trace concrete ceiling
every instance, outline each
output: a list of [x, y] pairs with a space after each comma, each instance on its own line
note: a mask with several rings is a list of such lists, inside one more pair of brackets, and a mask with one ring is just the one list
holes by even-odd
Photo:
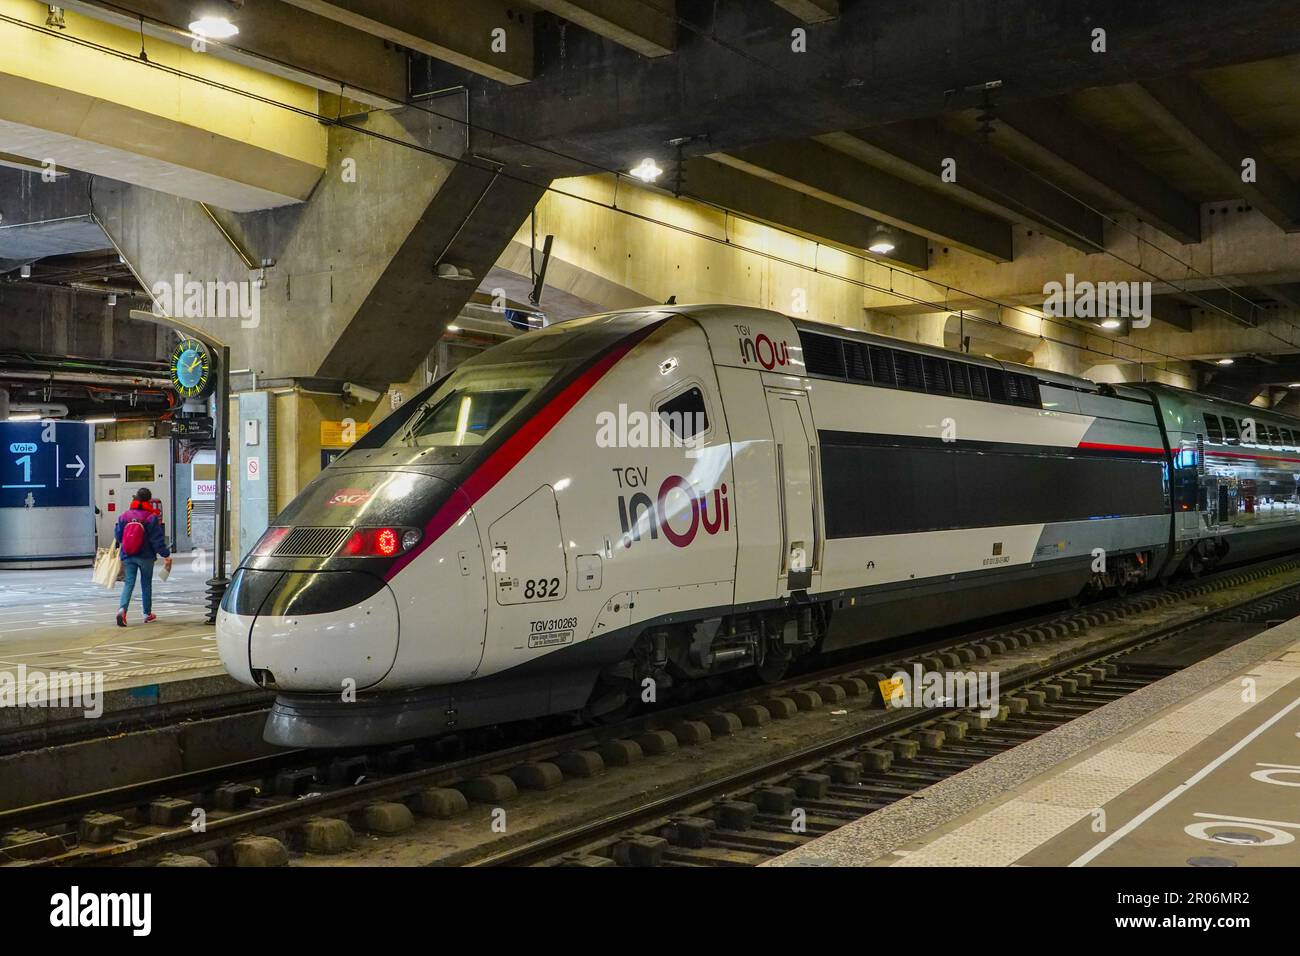
[[[1300, 35], [1292, 4], [1278, 0], [1088, 0], [958, 0], [947, 4], [846, 0], [457, 0], [455, 14], [389, 0], [267, 0], [231, 11], [241, 34], [211, 54], [376, 108], [450, 89], [465, 91], [472, 119], [470, 151], [541, 177], [626, 170], [648, 155], [665, 169], [659, 188], [858, 253], [884, 230], [895, 250], [871, 257], [936, 286], [1028, 305], [1041, 304], [1044, 284], [1065, 277], [1152, 282], [1156, 296], [1152, 329], [1124, 329], [1117, 337], [1189, 359], [1239, 354], [1232, 381], [1271, 375], [1250, 355], [1300, 355], [1300, 114], [1291, 103], [1300, 75]], [[70, 7], [112, 24], [139, 23], [149, 37], [183, 45], [192, 4], [178, 0], [76, 0]], [[867, 308], [903, 316], [917, 306], [868, 297]], [[518, 249], [507, 249], [501, 261], [519, 276]], [[591, 300], [551, 301], [560, 310], [584, 308]], [[516, 299], [527, 287], [500, 274]], [[1105, 51], [1094, 48], [1097, 28], [1105, 29]], [[1253, 160], [1255, 177], [1241, 177], [1245, 158]], [[499, 29], [503, 50], [486, 39]]]

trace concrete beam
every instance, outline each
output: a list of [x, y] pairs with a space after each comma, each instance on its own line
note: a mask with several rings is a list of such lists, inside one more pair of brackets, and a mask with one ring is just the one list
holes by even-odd
[[1238, 388], [1256, 387], [1264, 385], [1288, 385], [1300, 381], [1300, 362], [1294, 361], [1281, 362], [1256, 365], [1235, 365], [1224, 368], [1217, 368], [1212, 372], [1214, 382], [1225, 387]]
[[[988, 147], [950, 132], [934, 120], [918, 120], [827, 136], [819, 139], [894, 175], [952, 196], [991, 214], [1037, 228], [1061, 242], [1085, 252], [1100, 251], [1103, 238], [1102, 217], [1069, 196], [1034, 177]], [[943, 182], [940, 177], [946, 161], [955, 161], [955, 181]]]
[[839, 6], [839, 0], [772, 0], [777, 6], [807, 23], [817, 23], [836, 18], [840, 15]]
[[[1259, 209], [1286, 232], [1300, 232], [1300, 188], [1281, 167], [1266, 155], [1256, 140], [1244, 130], [1192, 79], [1185, 77], [1153, 79], [1139, 86], [1129, 85], [1123, 89], [1148, 117], [1196, 158], [1213, 170], [1229, 196], [1241, 196]], [[1243, 182], [1243, 160], [1253, 159], [1256, 165], [1254, 182]]]
[[[207, 42], [207, 55], [323, 91], [344, 96], [376, 108], [392, 108], [404, 104], [407, 94], [407, 58], [404, 52], [374, 36], [281, 3], [245, 4], [235, 16], [240, 33], [228, 42]], [[148, 37], [188, 48], [194, 41], [187, 28], [195, 11], [190, 0], [130, 0], [130, 11], [107, 0], [67, 0], [62, 7]]]
[[457, 4], [453, 12], [443, 6], [426, 3], [409, 3], [404, 0], [284, 0], [288, 4], [359, 31], [367, 33], [503, 84], [524, 84], [533, 77], [532, 15], [502, 0], [479, 0]]
[[[804, 237], [825, 241], [861, 256], [873, 240], [873, 234], [882, 221], [842, 202], [831, 202], [826, 195], [758, 173], [744, 165], [736, 167], [725, 156], [687, 160], [683, 194]], [[895, 249], [891, 254], [876, 257], [910, 269], [924, 269], [928, 266], [927, 243], [923, 237], [903, 230], [894, 229]]]
[[0, 152], [55, 162], [59, 168], [79, 170], [157, 188], [232, 210], [263, 209], [300, 202], [313, 192], [325, 165], [325, 130], [315, 118], [318, 91], [176, 46], [158, 45], [147, 62], [138, 59], [139, 34], [68, 12], [65, 34], [47, 35], [44, 5], [0, 0], [0, 49]]
[[729, 154], [714, 154], [712, 158], [723, 164], [826, 202], [922, 235], [997, 262], [1009, 261], [1012, 256], [1011, 228], [1004, 220], [971, 208], [935, 192], [862, 164], [844, 153], [816, 141], [755, 147]]
[[1262, 309], [1250, 298], [1246, 289], [1207, 288], [1193, 292], [1153, 296], [1153, 316], [1159, 313], [1166, 317], [1177, 302], [1181, 303], [1189, 313], [1198, 310], [1209, 312], [1218, 318], [1228, 319], [1248, 328], [1253, 328], [1259, 325]]
[[1125, 210], [1182, 243], [1199, 243], [1201, 238], [1201, 217], [1199, 204], [1173, 189], [1162, 179], [1125, 154], [1116, 144], [1102, 141], [1096, 134], [1069, 116], [1060, 101], [1015, 104], [999, 112], [992, 139], [994, 145], [1006, 138], [1015, 138], [1022, 147], [1030, 150], [1047, 169], [1064, 177], [1081, 177], [1114, 208]]
[[[689, 6], [700, 31], [672, 57], [649, 59], [575, 30], [566, 34], [563, 51], [530, 84], [497, 90], [483, 80], [420, 58], [411, 65], [417, 92], [469, 84], [477, 125], [510, 136], [482, 142], [498, 159], [534, 164], [557, 176], [588, 174], [592, 164], [622, 170], [675, 137], [709, 135], [686, 147], [690, 156], [934, 115], [942, 107], [944, 88], [1000, 78], [999, 106], [1108, 85], [1300, 53], [1292, 9], [1276, 0], [1147, 0], [1095, 0], [1082, 17], [1077, 0], [1006, 0], [1000, 4], [846, 3], [838, 19], [808, 27], [808, 53], [792, 51], [790, 15], [773, 4], [748, 0], [718, 0]], [[1091, 30], [1103, 23], [1112, 42], [1104, 56], [1091, 52]]]
[[[528, 215], [541, 187], [512, 185], [503, 175], [495, 184], [478, 161], [456, 162], [427, 152], [456, 155], [464, 148], [463, 128], [414, 107], [369, 115], [364, 130], [328, 126], [330, 166], [310, 200], [299, 206], [223, 217], [223, 224], [255, 261], [272, 260], [275, 265], [251, 274], [237, 252], [196, 203], [142, 187], [96, 181], [95, 210], [106, 231], [142, 281], [172, 313], [230, 343], [234, 366], [258, 370], [259, 378], [327, 377], [379, 386], [408, 380], [478, 284], [434, 278], [435, 264], [448, 261], [482, 277]], [[253, 307], [237, 313], [228, 305], [212, 314], [202, 296], [190, 299], [192, 282], [201, 290], [231, 286]]]
[[[474, 166], [462, 164], [454, 166], [438, 191], [322, 361], [317, 374], [326, 377], [388, 384], [413, 356], [417, 361], [427, 353], [478, 288], [478, 283], [437, 278], [433, 272], [437, 263], [449, 263], [466, 270], [482, 281], [515, 232], [544, 193], [545, 185], [526, 183]], [[393, 351], [404, 352], [404, 362], [395, 363]]]
[[531, 0], [533, 6], [549, 12], [647, 57], [662, 57], [676, 50], [677, 27], [676, 0]]

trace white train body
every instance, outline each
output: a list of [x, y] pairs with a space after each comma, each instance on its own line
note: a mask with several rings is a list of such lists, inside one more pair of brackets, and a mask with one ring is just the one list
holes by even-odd
[[649, 677], [662, 694], [682, 680], [749, 666], [773, 678], [795, 657], [1078, 594], [1085, 586], [1123, 585], [1168, 572], [1195, 541], [1172, 537], [1167, 445], [1155, 395], [1135, 388], [1107, 386], [734, 307], [700, 305], [596, 316], [529, 333], [468, 362], [391, 417], [308, 485], [243, 561], [217, 619], [221, 659], [237, 680], [278, 690], [267, 739], [293, 746], [339, 746], [412, 737], [566, 711], [611, 714], [637, 698]]

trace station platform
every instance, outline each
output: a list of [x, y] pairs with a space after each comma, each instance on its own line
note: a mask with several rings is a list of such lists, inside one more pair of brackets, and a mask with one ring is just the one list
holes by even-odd
[[765, 864], [769, 866], [1300, 866], [1300, 617], [1258, 635]]
[[128, 615], [128, 628], [119, 628], [115, 621], [121, 585], [107, 590], [90, 581], [91, 568], [0, 571], [0, 672], [16, 672], [20, 664], [28, 670], [102, 672], [106, 690], [151, 685], [170, 680], [225, 674], [217, 657], [214, 628], [205, 623], [205, 584], [212, 570], [194, 566], [188, 555], [177, 555], [168, 581], [160, 581], [161, 561], [156, 569], [153, 585], [153, 610], [158, 620], [145, 625], [137, 584]]

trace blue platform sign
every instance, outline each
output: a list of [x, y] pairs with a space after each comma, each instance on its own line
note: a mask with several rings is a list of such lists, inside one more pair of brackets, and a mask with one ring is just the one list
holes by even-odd
[[0, 508], [86, 507], [90, 505], [92, 480], [90, 452], [91, 426], [80, 422], [0, 422]]

